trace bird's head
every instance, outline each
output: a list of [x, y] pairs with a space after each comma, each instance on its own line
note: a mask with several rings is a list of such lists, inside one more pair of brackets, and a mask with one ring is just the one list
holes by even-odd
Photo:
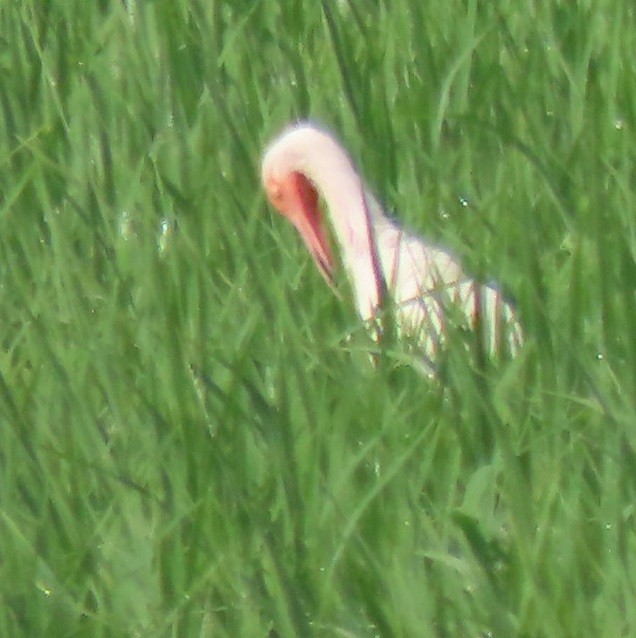
[[333, 285], [333, 259], [324, 224], [324, 216], [320, 207], [318, 191], [312, 181], [306, 174], [302, 153], [296, 150], [293, 143], [283, 136], [268, 148], [263, 158], [261, 169], [261, 177], [264, 189], [271, 204], [296, 227], [321, 273], [329, 285]]

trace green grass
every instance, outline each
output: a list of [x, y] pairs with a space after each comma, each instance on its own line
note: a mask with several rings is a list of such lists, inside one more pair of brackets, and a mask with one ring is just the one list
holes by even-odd
[[[631, 0], [516, 2], [283, 2], [0, 0], [0, 636], [264, 636], [625, 637], [636, 634], [636, 165], [636, 17]], [[292, 229], [265, 205], [257, 167], [263, 145], [289, 121], [307, 115], [338, 131], [377, 193], [407, 226], [454, 249], [472, 273], [498, 281], [516, 299], [528, 340], [519, 358], [480, 371], [451, 346], [443, 382], [427, 379], [403, 363], [410, 355], [396, 343], [370, 366], [372, 343], [357, 320], [351, 300], [341, 303], [324, 285]]]

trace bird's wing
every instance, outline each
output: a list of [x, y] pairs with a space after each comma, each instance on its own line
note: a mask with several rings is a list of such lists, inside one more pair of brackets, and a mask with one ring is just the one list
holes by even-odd
[[505, 342], [508, 351], [517, 352], [521, 341], [521, 332], [513, 307], [503, 299], [499, 290], [490, 286], [480, 284], [465, 275], [458, 261], [450, 252], [429, 244], [389, 223], [378, 228], [376, 233], [383, 270], [387, 286], [397, 307], [400, 332], [416, 336], [424, 351], [432, 358], [436, 357], [449, 325], [464, 325], [478, 331], [487, 352], [498, 352]]

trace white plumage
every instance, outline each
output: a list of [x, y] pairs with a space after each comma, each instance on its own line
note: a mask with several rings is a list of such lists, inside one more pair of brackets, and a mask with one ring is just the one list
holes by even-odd
[[[388, 291], [395, 305], [397, 322], [402, 333], [413, 335], [419, 340], [424, 354], [432, 360], [436, 357], [449, 322], [463, 315], [467, 327], [480, 329], [486, 350], [493, 352], [504, 346], [514, 353], [520, 345], [521, 331], [512, 306], [504, 301], [496, 288], [479, 284], [465, 275], [458, 261], [447, 251], [406, 232], [388, 218], [376, 200], [366, 187], [347, 153], [330, 133], [312, 123], [302, 122], [289, 128], [269, 144], [264, 153], [261, 172], [263, 184], [271, 203], [295, 225], [327, 282], [332, 284], [334, 263], [318, 200], [320, 194], [327, 206], [332, 229], [340, 249], [341, 259], [353, 288], [357, 310], [363, 320], [374, 319]], [[462, 314], [450, 309], [456, 307]]]

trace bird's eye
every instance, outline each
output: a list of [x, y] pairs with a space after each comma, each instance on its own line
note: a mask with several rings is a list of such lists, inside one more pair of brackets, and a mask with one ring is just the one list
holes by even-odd
[[267, 182], [266, 186], [269, 197], [272, 203], [280, 202], [283, 198], [283, 189], [281, 184], [277, 179], [269, 178]]

